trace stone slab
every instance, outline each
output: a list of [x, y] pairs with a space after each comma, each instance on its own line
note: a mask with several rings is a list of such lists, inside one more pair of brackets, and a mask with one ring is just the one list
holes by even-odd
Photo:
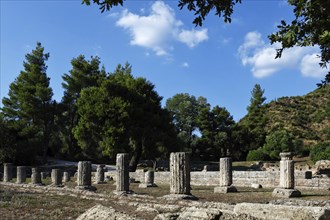
[[279, 188], [275, 188], [272, 193], [272, 196], [278, 198], [288, 198], [299, 197], [301, 196], [301, 192], [295, 189], [287, 189]]
[[278, 205], [265, 204], [251, 203], [240, 203], [235, 206], [234, 211], [237, 214], [247, 214], [255, 218], [260, 219], [264, 219], [281, 220], [286, 219], [299, 220], [326, 219], [330, 219], [330, 209], [326, 207], [316, 207], [300, 206]]

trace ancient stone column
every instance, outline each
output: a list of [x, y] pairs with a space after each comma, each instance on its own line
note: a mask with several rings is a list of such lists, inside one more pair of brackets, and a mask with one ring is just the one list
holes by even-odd
[[190, 156], [188, 153], [182, 152], [178, 152], [174, 153], [170, 153], [170, 193], [173, 194], [185, 194], [190, 195]]
[[230, 157], [226, 157], [224, 158], [220, 158], [219, 167], [220, 173], [219, 171], [220, 177], [220, 186], [215, 188], [214, 191], [216, 193], [220, 193], [237, 192], [237, 189], [233, 186], [232, 185], [232, 160]]
[[154, 171], [148, 170], [145, 174], [145, 183], [148, 185], [153, 185], [154, 183]]
[[116, 192], [129, 192], [129, 154], [125, 153], [118, 153], [116, 159], [116, 168], [117, 172], [116, 181]]
[[101, 164], [102, 165], [97, 165], [96, 173], [95, 178], [96, 176], [96, 182], [95, 180], [96, 184], [106, 183], [105, 182], [104, 178], [105, 180], [104, 169], [105, 165]]
[[3, 178], [3, 182], [8, 182], [12, 180], [13, 176], [13, 164], [11, 163], [4, 163], [4, 171]]
[[63, 172], [63, 182], [65, 182], [65, 183], [70, 181], [70, 173], [68, 172]]
[[280, 165], [280, 184], [279, 188], [275, 188], [272, 194], [275, 197], [286, 198], [297, 197], [301, 196], [301, 192], [295, 189], [294, 188], [295, 184], [294, 173], [294, 162], [292, 158], [294, 153], [290, 152], [279, 153], [281, 158]]
[[41, 179], [46, 179], [47, 177], [47, 173], [45, 172], [41, 172], [40, 175], [41, 175]]
[[286, 153], [280, 153], [281, 160], [280, 163], [280, 186], [281, 188], [290, 189], [294, 189], [295, 182], [294, 177], [294, 161], [292, 160], [293, 154], [290, 152]]
[[54, 186], [60, 187], [63, 186], [62, 183], [62, 175], [63, 175], [61, 170], [59, 169], [52, 169], [51, 178], [53, 182], [52, 183], [53, 187]]
[[21, 184], [25, 182], [26, 180], [26, 167], [24, 166], [17, 166], [17, 178], [16, 182], [17, 184]]
[[139, 188], [157, 187], [157, 186], [154, 182], [154, 172], [153, 170], [149, 170], [145, 172], [144, 176], [145, 178], [144, 177], [144, 182], [145, 183], [139, 184]]
[[39, 168], [32, 168], [31, 171], [32, 169], [31, 180], [32, 184], [36, 185], [40, 185], [42, 184], [41, 175]]
[[77, 182], [77, 188], [87, 190], [91, 190], [93, 191], [97, 189], [90, 184], [92, 184], [91, 177], [92, 168], [91, 163], [90, 161], [79, 161], [78, 163]]

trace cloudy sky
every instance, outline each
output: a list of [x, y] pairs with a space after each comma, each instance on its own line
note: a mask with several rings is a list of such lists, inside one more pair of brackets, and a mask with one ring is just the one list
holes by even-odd
[[63, 93], [61, 76], [70, 70], [70, 60], [82, 54], [88, 59], [92, 56], [98, 56], [108, 72], [112, 72], [118, 64], [130, 63], [133, 67], [133, 75], [144, 77], [151, 81], [160, 95], [164, 97], [163, 102], [177, 93], [188, 93], [197, 97], [204, 96], [214, 106], [226, 107], [237, 121], [244, 116], [251, 96], [250, 92], [257, 82], [263, 88], [268, 102], [276, 98], [287, 96], [303, 95], [315, 89], [316, 85], [324, 76], [326, 71], [319, 67], [318, 48], [312, 47], [287, 49], [283, 54], [281, 59], [274, 59], [276, 50], [280, 45], [271, 45], [267, 36], [275, 31], [281, 19], [292, 20], [292, 8], [287, 5], [286, 1], [278, 0], [270, 1], [248, 0], [239, 5], [235, 6], [231, 24], [226, 24], [213, 13], [208, 16], [202, 27], [196, 27], [192, 24], [193, 14], [185, 9], [180, 11], [176, 1], [125, 1], [124, 7], [117, 7], [110, 11], [101, 14], [97, 7], [81, 5], [81, 1], [31, 1], [1, 0], [1, 98], [7, 96], [10, 83], [15, 79], [23, 68], [24, 57], [35, 47], [37, 41], [40, 41], [50, 55], [47, 74], [50, 78], [55, 100], [61, 101]]

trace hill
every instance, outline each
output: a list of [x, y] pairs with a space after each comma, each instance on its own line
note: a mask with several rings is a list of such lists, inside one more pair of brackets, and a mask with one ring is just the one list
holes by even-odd
[[317, 89], [303, 96], [283, 97], [273, 101], [265, 105], [267, 117], [266, 132], [269, 134], [276, 130], [282, 129], [286, 129], [296, 136], [304, 141], [305, 147], [309, 147], [317, 143], [325, 141], [330, 139], [330, 85], [325, 86], [327, 87]]

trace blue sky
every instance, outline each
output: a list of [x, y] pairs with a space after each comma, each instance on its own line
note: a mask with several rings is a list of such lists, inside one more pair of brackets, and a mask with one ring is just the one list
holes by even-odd
[[317, 58], [318, 48], [293, 48], [284, 52], [283, 57], [279, 60], [274, 60], [276, 45], [270, 45], [266, 35], [276, 31], [276, 26], [281, 19], [292, 20], [292, 8], [287, 5], [286, 1], [279, 0], [275, 1], [247, 0], [239, 5], [235, 6], [231, 24], [226, 24], [216, 16], [210, 14], [202, 27], [197, 28], [192, 24], [193, 14], [185, 9], [180, 12], [176, 1], [126, 1], [123, 7], [117, 7], [110, 11], [101, 14], [97, 7], [81, 5], [81, 1], [29, 1], [1, 0], [1, 99], [8, 94], [9, 86], [23, 69], [24, 56], [36, 47], [36, 42], [40, 41], [50, 55], [47, 74], [51, 79], [51, 84], [54, 94], [53, 98], [60, 102], [63, 94], [62, 83], [62, 75], [71, 69], [70, 61], [82, 53], [87, 58], [98, 55], [108, 72], [112, 72], [118, 64], [128, 62], [133, 66], [133, 75], [145, 77], [155, 85], [158, 93], [163, 97], [163, 105], [168, 98], [178, 93], [188, 93], [197, 97], [204, 96], [212, 106], [226, 107], [237, 121], [244, 116], [251, 97], [251, 91], [257, 82], [265, 90], [266, 102], [284, 96], [303, 95], [315, 89], [316, 85], [324, 76], [326, 71], [319, 68]]

